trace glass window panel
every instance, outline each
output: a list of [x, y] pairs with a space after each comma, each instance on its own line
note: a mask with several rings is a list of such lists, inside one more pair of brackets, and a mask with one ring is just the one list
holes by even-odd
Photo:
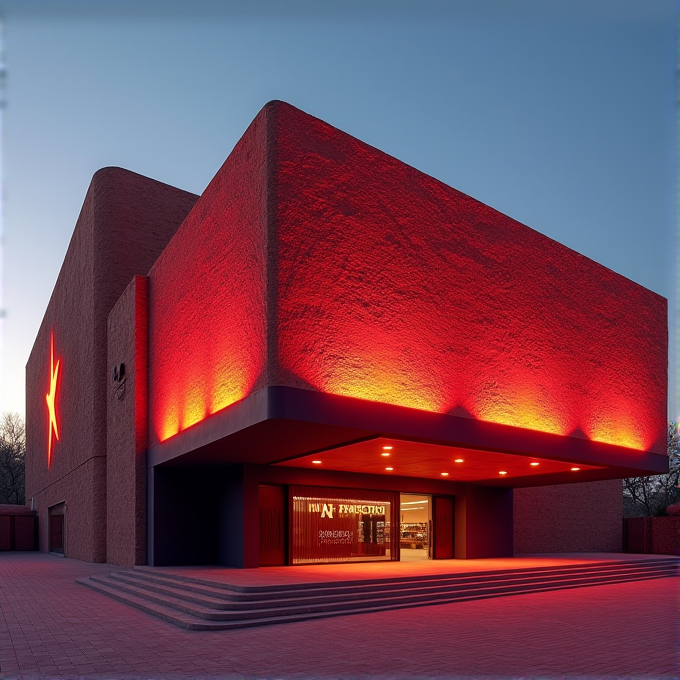
[[394, 514], [394, 494], [387, 492], [374, 492], [361, 490], [334, 489], [315, 487], [291, 487], [292, 502], [291, 559], [293, 564], [383, 560], [396, 560], [396, 527], [392, 521]]

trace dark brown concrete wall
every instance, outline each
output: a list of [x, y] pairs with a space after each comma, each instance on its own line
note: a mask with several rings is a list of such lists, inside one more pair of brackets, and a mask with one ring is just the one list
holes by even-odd
[[[107, 417], [107, 562], [127, 566], [146, 564], [146, 461], [148, 401], [147, 396], [148, 278], [136, 276], [115, 305], [108, 318], [108, 356], [109, 376]], [[114, 382], [111, 368], [125, 366], [125, 378]]]
[[680, 555], [680, 516], [662, 516], [660, 517], [643, 517], [627, 518], [624, 522], [624, 551], [634, 553], [646, 553]]
[[622, 484], [620, 479], [594, 482], [518, 489], [514, 490], [514, 534], [515, 554], [536, 553], [622, 551]]
[[0, 508], [0, 551], [14, 550], [21, 551], [36, 550], [35, 539], [37, 518], [34, 514], [28, 513], [19, 513], [3, 514]]
[[513, 555], [513, 489], [485, 487], [469, 484], [464, 491], [455, 497], [455, 557], [463, 559], [476, 559], [492, 557], [509, 557]]
[[0, 515], [0, 551], [6, 551], [11, 549], [11, 516], [7, 515]]
[[36, 550], [35, 539], [36, 517], [32, 516], [15, 516], [15, 550], [19, 551]]
[[[94, 175], [27, 365], [27, 470], [26, 497], [34, 499], [40, 522], [40, 550], [48, 550], [47, 507], [66, 502], [65, 555], [90, 561], [105, 561], [106, 554], [106, 405], [109, 383], [107, 361], [107, 316], [134, 274], [146, 274], [196, 201], [196, 196], [119, 168], [105, 168]], [[49, 387], [51, 331], [54, 335], [55, 360], [61, 360], [56, 404], [61, 438], [54, 445], [51, 468], [47, 464], [48, 419], [45, 400]]]

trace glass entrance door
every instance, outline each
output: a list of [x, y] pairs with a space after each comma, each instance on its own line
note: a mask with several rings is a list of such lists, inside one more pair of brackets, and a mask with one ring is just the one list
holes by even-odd
[[432, 497], [428, 495], [422, 495], [401, 493], [400, 498], [400, 560], [407, 561], [427, 560], [432, 557]]

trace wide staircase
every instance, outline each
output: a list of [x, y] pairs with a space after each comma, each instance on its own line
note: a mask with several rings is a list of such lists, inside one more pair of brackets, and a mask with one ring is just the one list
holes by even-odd
[[558, 566], [369, 580], [260, 586], [239, 586], [142, 567], [101, 576], [76, 579], [83, 585], [185, 629], [198, 630], [217, 630], [268, 625], [352, 614], [365, 613], [515, 595], [677, 576], [679, 560], [674, 557], [664, 558], [608, 561], [567, 566]]

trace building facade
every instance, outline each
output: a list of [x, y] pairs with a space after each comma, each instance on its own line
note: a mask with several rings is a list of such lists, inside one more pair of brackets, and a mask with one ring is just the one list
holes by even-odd
[[666, 300], [510, 218], [283, 102], [270, 102], [260, 112], [200, 198], [122, 169], [106, 168], [94, 176], [27, 366], [27, 494], [39, 512], [41, 550], [50, 550], [58, 533], [68, 557], [127, 565], [218, 564], [237, 567], [346, 561], [512, 556], [515, 541], [522, 551], [621, 549], [621, 477], [665, 472], [667, 349]]

